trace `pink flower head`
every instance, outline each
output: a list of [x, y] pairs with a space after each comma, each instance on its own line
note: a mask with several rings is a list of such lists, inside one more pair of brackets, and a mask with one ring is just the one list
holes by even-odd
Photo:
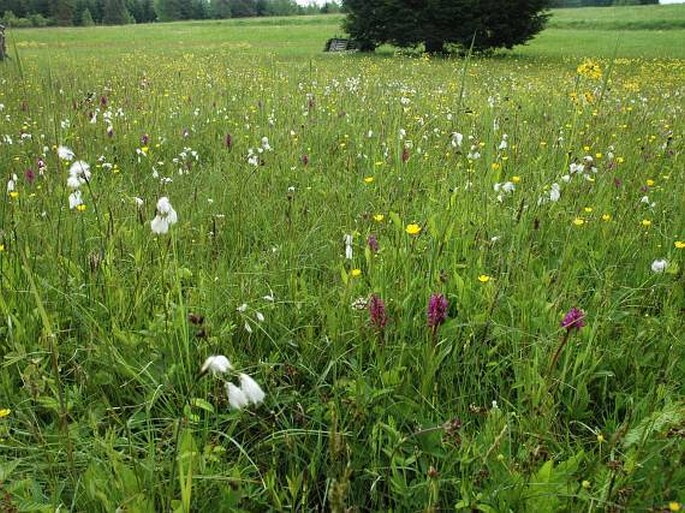
[[379, 243], [377, 238], [375, 234], [370, 234], [367, 240], [367, 244], [372, 253], [377, 253], [379, 250]]
[[584, 318], [586, 314], [581, 310], [573, 306], [566, 314], [561, 322], [561, 327], [566, 329], [568, 333], [574, 329], [579, 330], [586, 325]]
[[377, 294], [372, 294], [369, 300], [368, 306], [371, 324], [378, 331], [382, 331], [387, 323], [388, 319], [385, 303], [383, 301]]
[[449, 304], [447, 299], [443, 294], [435, 293], [430, 296], [427, 311], [427, 320], [429, 328], [435, 329], [445, 321], [447, 317], [447, 312]]

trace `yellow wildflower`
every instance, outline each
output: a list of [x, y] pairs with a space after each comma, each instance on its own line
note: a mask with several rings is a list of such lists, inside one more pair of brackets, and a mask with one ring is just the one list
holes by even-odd
[[478, 276], [478, 280], [482, 283], [486, 283], [491, 279], [490, 276], [489, 276], [485, 274], [480, 274], [482, 275]]
[[645, 219], [644, 218], [641, 222], [642, 226], [646, 227], [650, 227], [652, 223], [651, 220]]
[[369, 184], [370, 184], [374, 181], [374, 177], [372, 176], [368, 176], [363, 179], [364, 183]]
[[675, 241], [674, 245], [676, 249], [685, 249], [685, 241], [683, 241], [677, 240], [679, 241]]
[[603, 221], [607, 222], [611, 220], [611, 215], [607, 213], [603, 214], [602, 217], [601, 217]]
[[362, 273], [361, 269], [357, 268], [351, 270], [351, 276], [352, 278], [356, 278], [362, 275]]
[[11, 412], [11, 410], [7, 408], [2, 408], [4, 409], [0, 409], [0, 418], [3, 418], [9, 416]]
[[406, 233], [413, 236], [418, 235], [421, 231], [422, 230], [421, 226], [415, 223], [411, 223], [413, 224], [408, 224], [405, 229]]
[[85, 212], [87, 207], [86, 206], [85, 204], [80, 204], [76, 206], [76, 210], [79, 212]]
[[647, 179], [646, 181], [646, 185], [649, 187], [653, 187], [655, 185], [655, 181], [651, 179]]
[[681, 511], [682, 507], [680, 503], [673, 501], [671, 502], [670, 502], [668, 507], [670, 512], [677, 512]]
[[19, 195], [19, 192], [17, 191], [13, 191], [9, 192], [10, 199], [17, 199]]
[[511, 180], [514, 184], [516, 184], [520, 183], [521, 179], [521, 177], [517, 175], [518, 176], [513, 176]]
[[383, 214], [374, 214], [373, 217], [374, 221], [379, 222], [379, 223], [383, 221], [385, 217]]
[[573, 224], [576, 226], [582, 226], [585, 222], [585, 220], [577, 217], [573, 220]]
[[588, 78], [592, 80], [598, 80], [602, 78], [602, 70], [600, 66], [597, 62], [590, 59], [587, 59], [577, 67], [577, 73], [582, 76]]

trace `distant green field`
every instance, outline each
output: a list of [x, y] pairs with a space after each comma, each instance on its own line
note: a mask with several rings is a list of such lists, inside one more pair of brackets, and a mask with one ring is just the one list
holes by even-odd
[[[564, 9], [555, 9], [549, 23], [549, 28], [560, 29], [604, 30], [680, 30], [685, 29], [685, 5], [646, 5], [644, 6], [636, 6]], [[680, 34], [680, 44], [685, 46], [685, 35]]]
[[[85, 55], [96, 49], [100, 57], [130, 52], [143, 52], [140, 57], [192, 49], [201, 52], [226, 52], [236, 54], [270, 54], [279, 58], [294, 58], [298, 57], [325, 58], [322, 53], [324, 43], [329, 37], [345, 35], [341, 28], [342, 15], [282, 18], [260, 18], [213, 21], [200, 21], [116, 27], [32, 29], [10, 30], [8, 36], [10, 52], [17, 50], [21, 56], [33, 56], [50, 60], [54, 51]], [[629, 58], [685, 58], [685, 5], [568, 9], [553, 9], [548, 28], [527, 45], [502, 54], [512, 56], [555, 58], [591, 56], [598, 57], [610, 57], [614, 55]], [[395, 53], [393, 48], [384, 47], [377, 51], [380, 57]]]

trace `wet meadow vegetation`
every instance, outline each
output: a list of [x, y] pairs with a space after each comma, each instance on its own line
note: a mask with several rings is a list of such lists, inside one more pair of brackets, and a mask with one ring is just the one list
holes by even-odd
[[576, 24], [586, 10], [564, 11], [531, 45], [491, 56], [435, 57], [383, 48], [375, 55], [322, 53], [325, 40], [340, 33], [338, 17], [8, 31], [9, 60], [0, 63], [0, 163], [3, 191], [0, 207], [0, 502], [1, 511], [486, 511], [680, 511], [685, 491], [685, 173], [683, 156], [685, 59], [682, 43], [684, 7], [668, 6], [673, 27], [664, 27], [663, 6], [640, 7], [646, 25]]

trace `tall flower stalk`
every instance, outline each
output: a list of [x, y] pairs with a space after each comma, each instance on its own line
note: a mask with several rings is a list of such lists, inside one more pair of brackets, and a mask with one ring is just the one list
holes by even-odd
[[572, 332], [574, 331], [578, 331], [586, 325], [585, 320], [585, 313], [580, 309], [573, 307], [566, 314], [561, 322], [561, 327], [565, 329], [563, 335], [550, 363], [549, 372], [551, 373], [554, 369], [557, 363], [561, 353], [568, 341]]

